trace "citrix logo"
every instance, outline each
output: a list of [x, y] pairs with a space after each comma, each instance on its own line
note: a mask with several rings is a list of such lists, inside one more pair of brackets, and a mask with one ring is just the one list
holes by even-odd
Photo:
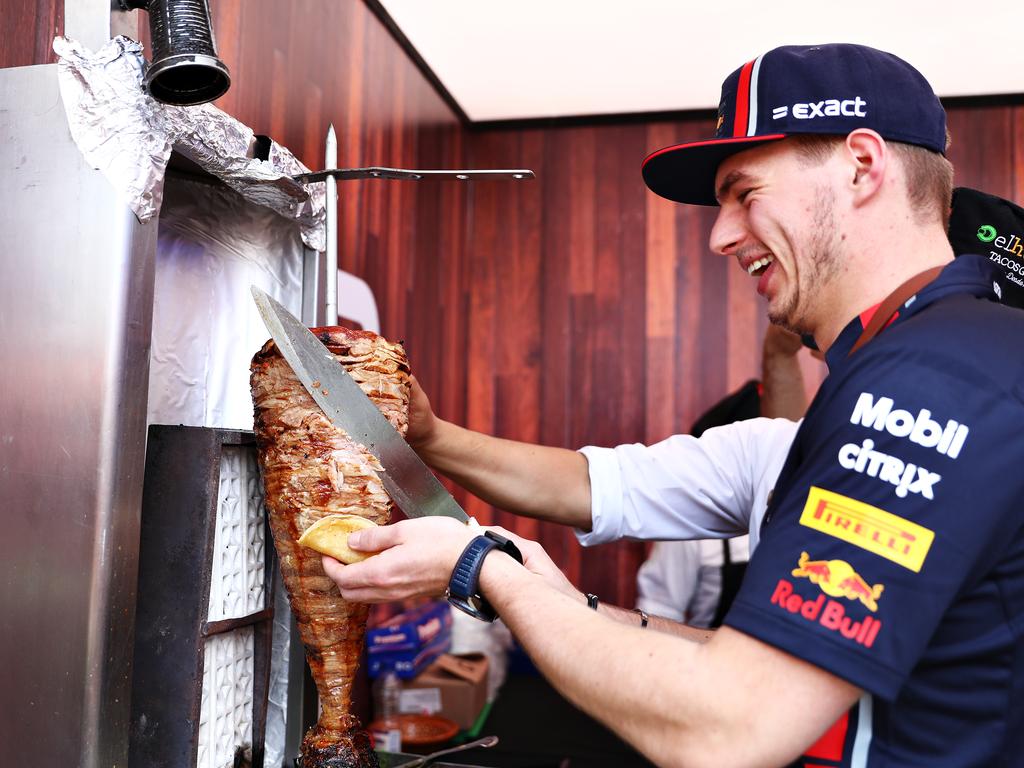
[[[840, 100], [836, 99], [829, 99], [816, 102], [796, 103], [792, 105], [792, 117], [802, 120], [826, 116], [850, 116], [865, 117], [867, 102], [858, 96], [851, 99]], [[773, 108], [773, 119], [777, 120], [787, 116], [790, 112], [789, 105]]]
[[929, 500], [934, 500], [934, 486], [941, 480], [941, 476], [912, 463], [907, 463], [898, 458], [874, 450], [874, 441], [867, 439], [860, 445], [848, 443], [841, 447], [838, 456], [839, 463], [842, 467], [889, 483], [895, 487], [894, 492], [899, 498], [904, 498], [910, 493], [916, 493]]

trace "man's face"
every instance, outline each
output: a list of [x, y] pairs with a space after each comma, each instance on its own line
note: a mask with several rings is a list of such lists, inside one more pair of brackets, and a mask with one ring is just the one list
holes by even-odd
[[842, 237], [835, 219], [835, 195], [829, 181], [834, 164], [829, 160], [815, 167], [803, 162], [790, 142], [783, 140], [739, 153], [723, 161], [716, 175], [716, 189], [721, 207], [711, 234], [710, 245], [713, 251], [736, 258], [740, 267], [755, 279], [757, 292], [767, 298], [769, 320], [794, 331], [813, 333], [822, 315], [833, 305], [832, 297], [840, 282], [836, 278], [842, 264]]

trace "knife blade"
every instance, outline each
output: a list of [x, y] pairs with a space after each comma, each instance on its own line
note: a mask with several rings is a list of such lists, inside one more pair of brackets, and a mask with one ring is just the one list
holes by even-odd
[[278, 302], [256, 286], [252, 286], [251, 291], [259, 311], [277, 347], [299, 380], [328, 418], [376, 457], [384, 469], [380, 479], [386, 491], [408, 517], [434, 515], [448, 516], [468, 524], [475, 523], [462, 508], [321, 341]]

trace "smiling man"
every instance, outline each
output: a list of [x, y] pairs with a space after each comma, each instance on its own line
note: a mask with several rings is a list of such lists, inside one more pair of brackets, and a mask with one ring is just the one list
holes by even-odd
[[945, 231], [953, 173], [945, 158], [945, 113], [919, 72], [892, 55], [857, 45], [777, 48], [739, 68], [723, 84], [718, 134], [707, 141], [668, 147], [646, 158], [643, 177], [654, 192], [681, 203], [721, 206], [710, 240], [713, 250], [737, 261], [767, 300], [772, 321], [814, 336], [831, 370], [805, 417], [774, 488], [745, 581], [721, 630], [704, 645], [618, 622], [591, 610], [534, 543], [476, 531], [443, 518], [407, 521], [355, 535], [349, 545], [383, 553], [355, 566], [324, 565], [347, 599], [369, 601], [448, 591], [458, 605], [500, 614], [545, 674], [563, 693], [662, 765], [773, 765], [932, 766], [1013, 765], [1024, 749], [1024, 524], [1018, 510], [1024, 491], [1024, 446], [1016, 435], [1024, 421], [1024, 314], [996, 304], [995, 268], [981, 256], [954, 259]]

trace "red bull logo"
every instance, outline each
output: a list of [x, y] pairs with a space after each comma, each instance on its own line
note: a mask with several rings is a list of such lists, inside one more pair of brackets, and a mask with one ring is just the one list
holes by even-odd
[[845, 560], [810, 560], [808, 553], [802, 552], [798, 562], [798, 567], [792, 570], [792, 576], [807, 578], [827, 595], [859, 601], [872, 612], [877, 611], [878, 606], [877, 602], [884, 589], [884, 584], [869, 585]]
[[846, 615], [846, 606], [838, 601], [827, 599], [824, 594], [819, 594], [816, 599], [805, 598], [794, 590], [794, 585], [786, 579], [780, 579], [771, 597], [771, 604], [776, 605], [793, 614], [798, 614], [806, 620], [815, 621], [828, 630], [838, 632], [844, 637], [866, 648], [871, 648], [882, 627], [881, 621], [869, 615], [858, 621]]

